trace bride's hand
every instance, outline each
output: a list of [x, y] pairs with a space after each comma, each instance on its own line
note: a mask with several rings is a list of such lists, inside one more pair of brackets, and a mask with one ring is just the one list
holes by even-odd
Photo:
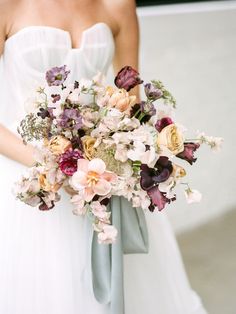
[[71, 196], [73, 196], [78, 193], [73, 189], [73, 188], [68, 185], [66, 186], [64, 186], [64, 190]]

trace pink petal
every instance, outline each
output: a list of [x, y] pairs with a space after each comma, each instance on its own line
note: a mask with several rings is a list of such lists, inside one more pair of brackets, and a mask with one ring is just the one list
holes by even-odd
[[86, 202], [90, 202], [92, 200], [96, 193], [95, 192], [92, 188], [88, 187], [86, 187], [83, 192], [84, 199]]
[[87, 174], [85, 172], [78, 170], [78, 171], [74, 173], [71, 179], [71, 182], [74, 188], [79, 189], [79, 190], [83, 188], [87, 185]]
[[96, 159], [92, 159], [89, 163], [88, 167], [88, 171], [92, 171], [97, 173], [100, 174], [104, 173], [105, 169], [106, 171], [106, 166], [103, 160], [102, 160], [98, 158], [94, 158]]
[[109, 182], [113, 182], [117, 180], [117, 175], [115, 173], [106, 171], [107, 172], [104, 172], [101, 176], [101, 178]]
[[93, 189], [95, 193], [96, 194], [100, 195], [104, 195], [108, 194], [111, 190], [111, 184], [107, 181], [103, 179], [100, 179], [93, 188]]
[[89, 161], [85, 159], [78, 159], [77, 164], [77, 169], [83, 171], [83, 172], [87, 172], [88, 171], [88, 167]]

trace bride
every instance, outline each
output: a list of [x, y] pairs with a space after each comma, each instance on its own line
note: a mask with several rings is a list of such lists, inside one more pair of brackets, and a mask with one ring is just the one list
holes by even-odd
[[[111, 307], [114, 297], [108, 290], [108, 299], [102, 302], [95, 298], [92, 284], [91, 263], [89, 252], [89, 233], [85, 219], [72, 214], [68, 191], [64, 193], [62, 201], [51, 211], [41, 212], [15, 200], [11, 191], [13, 185], [23, 171], [34, 163], [33, 146], [24, 146], [16, 133], [16, 127], [24, 113], [24, 101], [31, 97], [31, 93], [44, 79], [44, 72], [53, 66], [66, 64], [71, 71], [70, 79], [91, 78], [99, 71], [106, 73], [113, 59], [115, 73], [126, 64], [138, 68], [138, 26], [134, 0], [128, 0], [12, 0], [0, 0], [0, 155], [0, 193], [1, 197], [0, 214], [0, 313], [9, 314], [139, 314], [202, 314], [206, 313], [198, 297], [189, 286], [175, 239], [164, 212], [147, 213], [146, 217], [149, 235], [149, 254], [127, 254], [123, 256], [124, 268], [114, 279], [123, 283], [124, 293], [117, 296], [121, 303]], [[106, 264], [96, 270], [102, 274]], [[138, 95], [138, 90], [133, 91]]]

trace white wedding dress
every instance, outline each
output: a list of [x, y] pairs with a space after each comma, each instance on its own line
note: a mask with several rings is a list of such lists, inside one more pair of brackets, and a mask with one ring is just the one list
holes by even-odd
[[[88, 255], [88, 240], [85, 236], [87, 227], [84, 218], [73, 215], [68, 196], [64, 195], [61, 202], [51, 211], [43, 212], [25, 205], [14, 198], [11, 191], [14, 183], [24, 171], [24, 167], [2, 156], [0, 160], [0, 314], [109, 314], [109, 306], [100, 304], [94, 298], [92, 290], [90, 266]], [[16, 127], [24, 113], [24, 102], [31, 94], [34, 89], [43, 82], [46, 70], [52, 67], [66, 64], [71, 71], [70, 80], [93, 77], [99, 70], [105, 74], [113, 59], [114, 43], [111, 31], [105, 23], [97, 23], [83, 32], [80, 49], [73, 49], [69, 33], [57, 28], [41, 26], [32, 26], [22, 29], [6, 41], [4, 51], [0, 63], [0, 122], [16, 132]], [[206, 313], [198, 297], [190, 288], [175, 239], [164, 212], [147, 213], [147, 222], [149, 231], [150, 247], [150, 254], [124, 255], [124, 274], [125, 314], [202, 314]]]

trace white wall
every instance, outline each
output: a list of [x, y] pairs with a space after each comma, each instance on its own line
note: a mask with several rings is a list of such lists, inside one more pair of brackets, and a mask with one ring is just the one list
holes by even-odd
[[203, 130], [210, 135], [221, 136], [225, 139], [223, 150], [220, 154], [212, 154], [207, 147], [202, 149], [198, 152], [199, 159], [193, 168], [187, 168], [192, 183], [192, 187], [201, 190], [203, 194], [203, 201], [198, 205], [187, 205], [181, 192], [176, 202], [167, 209], [172, 223], [177, 232], [204, 222], [213, 217], [236, 207], [236, 125], [236, 1], [221, 1], [197, 4], [162, 6], [137, 9], [140, 19], [141, 41], [141, 74], [145, 80], [156, 78], [161, 79], [177, 98], [178, 104], [177, 116], [181, 122], [192, 130]]

